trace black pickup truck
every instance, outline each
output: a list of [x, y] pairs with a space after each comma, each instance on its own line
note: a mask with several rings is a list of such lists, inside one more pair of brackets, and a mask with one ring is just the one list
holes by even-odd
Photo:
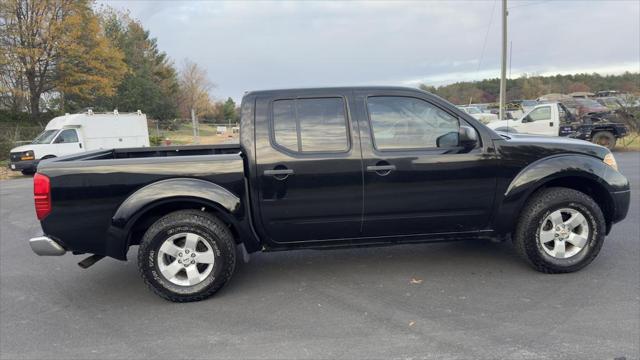
[[91, 254], [79, 264], [85, 268], [105, 256], [126, 261], [129, 247], [138, 245], [138, 267], [145, 282], [157, 295], [178, 302], [204, 299], [219, 290], [231, 277], [238, 261], [252, 252], [300, 249], [315, 249], [469, 239], [512, 240], [518, 252], [536, 269], [546, 273], [573, 272], [594, 260], [613, 224], [625, 218], [631, 195], [627, 179], [619, 172], [613, 155], [606, 148], [576, 139], [498, 134], [444, 100], [416, 89], [389, 87], [336, 88], [258, 91], [245, 94], [241, 107], [240, 144], [105, 150], [42, 161], [34, 178], [35, 206], [44, 234], [29, 241], [38, 255]]

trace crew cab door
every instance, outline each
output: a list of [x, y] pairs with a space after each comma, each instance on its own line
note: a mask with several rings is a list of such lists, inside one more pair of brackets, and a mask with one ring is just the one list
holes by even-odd
[[546, 104], [537, 106], [522, 118], [521, 122], [515, 127], [517, 131], [523, 133], [540, 135], [557, 136], [559, 135], [559, 121], [557, 111], [557, 106], [554, 104]]
[[459, 146], [458, 135], [460, 124], [468, 125], [442, 103], [436, 103], [424, 95], [399, 90], [380, 92], [360, 92], [356, 98], [358, 106], [364, 166], [364, 214], [363, 237], [411, 237], [441, 233], [483, 230], [488, 224], [494, 197], [495, 181], [494, 157], [485, 150], [491, 144], [484, 144], [472, 149], [465, 149]]
[[357, 131], [351, 119], [348, 102], [350, 91], [337, 91], [328, 95], [324, 92], [301, 93], [297, 90], [295, 97], [281, 96], [256, 98], [256, 168], [260, 225], [258, 231], [270, 241], [276, 243], [286, 243], [337, 240], [359, 237], [362, 219], [362, 163], [360, 147]]
[[84, 151], [83, 146], [78, 133], [76, 129], [62, 129], [53, 142], [52, 142], [56, 156], [62, 156], [80, 152]]

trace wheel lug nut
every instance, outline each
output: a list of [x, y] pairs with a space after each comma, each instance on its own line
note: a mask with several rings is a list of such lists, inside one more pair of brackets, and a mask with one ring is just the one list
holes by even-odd
[[188, 254], [189, 254], [189, 250], [185, 250], [185, 253]]
[[195, 264], [195, 261], [193, 260], [192, 259], [191, 264]]
[[182, 259], [181, 261], [179, 258], [178, 263], [182, 263]]
[[197, 254], [193, 253], [192, 252], [191, 257], [195, 257], [196, 255]]

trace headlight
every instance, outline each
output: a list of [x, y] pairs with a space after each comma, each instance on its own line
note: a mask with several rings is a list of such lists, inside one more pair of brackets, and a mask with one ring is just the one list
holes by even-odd
[[618, 169], [617, 163], [612, 153], [609, 153], [604, 157], [603, 162], [611, 167], [617, 171]]
[[33, 151], [26, 151], [21, 155], [20, 159], [24, 161], [27, 160], [34, 160], [34, 155]]

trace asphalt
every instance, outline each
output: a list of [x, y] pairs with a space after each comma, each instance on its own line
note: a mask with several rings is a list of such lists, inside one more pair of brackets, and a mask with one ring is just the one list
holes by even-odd
[[596, 261], [578, 273], [550, 276], [535, 272], [519, 259], [509, 245], [470, 241], [377, 248], [319, 251], [301, 251], [254, 254], [225, 288], [214, 297], [198, 303], [174, 304], [161, 299], [147, 290], [137, 274], [136, 263], [105, 259], [85, 271], [75, 265], [82, 257], [39, 257], [32, 253], [26, 240], [40, 231], [32, 205], [30, 179], [0, 181], [0, 359], [63, 358], [67, 359], [206, 358], [343, 358], [456, 359], [479, 358], [546, 359], [639, 359], [640, 351], [640, 153], [616, 153], [618, 163], [633, 184], [632, 205], [627, 219], [615, 226]]

